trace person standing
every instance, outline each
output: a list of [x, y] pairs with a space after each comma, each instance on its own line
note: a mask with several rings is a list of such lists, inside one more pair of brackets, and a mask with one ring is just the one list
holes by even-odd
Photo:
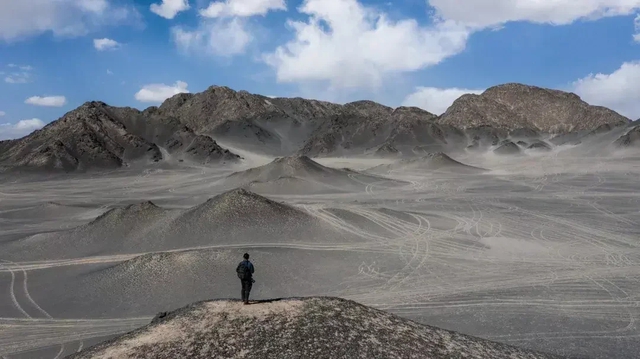
[[241, 281], [241, 287], [242, 285], [241, 294], [241, 298], [245, 305], [249, 304], [249, 296], [252, 286], [255, 281], [253, 279], [254, 268], [253, 264], [249, 260], [249, 254], [245, 253], [243, 256], [244, 260], [237, 265], [236, 271], [238, 276]]

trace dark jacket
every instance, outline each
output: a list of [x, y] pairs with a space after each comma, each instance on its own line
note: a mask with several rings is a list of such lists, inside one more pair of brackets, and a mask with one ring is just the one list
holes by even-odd
[[241, 266], [244, 265], [246, 265], [249, 270], [250, 275], [250, 279], [251, 278], [254, 272], [254, 267], [252, 263], [248, 260], [243, 260], [243, 261], [239, 263], [237, 269]]

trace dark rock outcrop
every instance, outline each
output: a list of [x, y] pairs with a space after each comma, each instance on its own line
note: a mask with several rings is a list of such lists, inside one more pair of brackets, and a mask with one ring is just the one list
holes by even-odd
[[531, 351], [421, 324], [344, 299], [325, 297], [311, 297], [262, 301], [246, 306], [235, 300], [220, 300], [199, 302], [169, 313], [159, 313], [149, 325], [73, 354], [69, 358], [82, 359], [112, 357], [116, 358], [162, 358], [169, 357], [194, 359], [205, 358], [351, 358], [492, 358], [496, 359], [507, 358], [558, 358], [552, 355]]
[[533, 129], [544, 133], [560, 133], [584, 130], [592, 130], [603, 124], [619, 125], [628, 123], [629, 119], [613, 111], [603, 107], [590, 105], [583, 101], [576, 95], [571, 93], [514, 83], [510, 83], [489, 88], [480, 95], [466, 94], [457, 99], [438, 120], [438, 123], [447, 124], [461, 128], [475, 127], [484, 125], [514, 131], [523, 128]]

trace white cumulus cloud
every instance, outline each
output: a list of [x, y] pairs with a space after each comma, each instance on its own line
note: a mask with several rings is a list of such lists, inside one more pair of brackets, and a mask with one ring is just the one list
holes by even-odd
[[196, 30], [189, 30], [182, 27], [175, 27], [171, 29], [172, 39], [180, 51], [187, 53], [206, 54], [210, 55], [227, 57], [239, 54], [244, 53], [247, 46], [253, 39], [253, 36], [248, 32], [242, 19], [236, 18], [218, 20], [209, 22], [205, 21], [201, 22]]
[[31, 119], [22, 120], [14, 124], [10, 123], [0, 123], [0, 140], [14, 139], [23, 137], [29, 134], [34, 131], [39, 129], [45, 126], [45, 123], [39, 119], [35, 118]]
[[288, 25], [294, 32], [296, 38], [263, 57], [265, 62], [275, 69], [278, 82], [327, 82], [334, 88], [379, 87], [385, 77], [402, 72], [411, 72], [435, 65], [447, 58], [464, 50], [469, 33], [468, 29], [448, 21], [436, 21], [433, 25], [422, 26], [414, 19], [391, 21], [386, 14], [364, 6], [356, 0], [306, 0], [298, 10], [303, 13], [309, 15], [308, 21], [288, 21]]
[[139, 21], [139, 14], [134, 8], [116, 5], [107, 0], [10, 0], [8, 1], [0, 1], [0, 41], [11, 42], [38, 35], [46, 32], [50, 32], [59, 37], [70, 37], [84, 35], [91, 31], [101, 27]]
[[6, 115], [6, 112], [2, 111], [0, 111], [0, 117], [2, 117]]
[[640, 7], [640, 0], [555, 0], [551, 1], [531, 0], [428, 0], [429, 4], [434, 8], [439, 16], [451, 20], [459, 21], [475, 27], [489, 27], [515, 21], [526, 21], [536, 23], [545, 23], [557, 25], [566, 25], [581, 19], [592, 20], [607, 17], [634, 14]]
[[180, 12], [188, 10], [190, 7], [188, 0], [164, 0], [159, 4], [154, 3], [150, 5], [150, 11], [166, 19], [172, 19]]
[[572, 90], [577, 94], [585, 101], [591, 104], [604, 106], [612, 109], [634, 120], [640, 118], [640, 61], [623, 63], [620, 68], [609, 74], [591, 74], [583, 78], [576, 81], [572, 84]]
[[25, 100], [25, 104], [28, 104], [37, 106], [56, 107], [60, 107], [64, 106], [67, 102], [65, 96], [43, 96], [45, 97], [37, 96], [33, 96]]
[[485, 90], [475, 89], [447, 88], [423, 87], [417, 87], [415, 92], [407, 96], [402, 103], [403, 106], [413, 106], [418, 107], [437, 115], [444, 113], [447, 109], [456, 99], [465, 94], [480, 94]]
[[95, 39], [93, 40], [94, 48], [99, 51], [111, 50], [119, 47], [120, 45], [117, 41], [107, 38], [104, 38], [100, 39]]
[[276, 10], [287, 10], [286, 5], [284, 0], [228, 0], [224, 1], [217, 1], [211, 2], [207, 8], [200, 10], [200, 14], [205, 17], [213, 18], [238, 16], [239, 17], [246, 17], [260, 15], [266, 15], [269, 11]]
[[633, 36], [634, 41], [640, 43], [640, 14], [638, 14], [635, 19], [634, 21], [634, 25], [635, 31], [636, 32]]
[[174, 85], [158, 84], [149, 84], [142, 87], [135, 95], [135, 99], [141, 102], [147, 102], [160, 103], [169, 98], [177, 94], [182, 93], [189, 93], [188, 88], [187, 90], [188, 84], [182, 81], [177, 81]]

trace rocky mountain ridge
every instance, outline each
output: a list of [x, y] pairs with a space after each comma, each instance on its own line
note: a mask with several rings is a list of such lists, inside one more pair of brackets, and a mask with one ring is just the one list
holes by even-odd
[[457, 99], [438, 120], [438, 123], [447, 124], [461, 128], [484, 126], [484, 125], [507, 130], [514, 130], [518, 128], [526, 128], [533, 129], [546, 133], [563, 133], [577, 131], [592, 130], [604, 124], [610, 124], [614, 126], [622, 126], [630, 123], [629, 119], [605, 107], [589, 105], [578, 96], [573, 93], [514, 83], [509, 83], [489, 88], [480, 95], [466, 94]]
[[[171, 117], [154, 116], [151, 111], [142, 112], [132, 108], [121, 108], [109, 106], [101, 101], [88, 102], [69, 112], [59, 119], [23, 138], [0, 143], [0, 166], [71, 171], [84, 170], [92, 168], [120, 168], [134, 162], [152, 163], [167, 159], [167, 155], [174, 155], [180, 159], [196, 161], [200, 163], [238, 161], [240, 157], [221, 147], [210, 137], [196, 134], [193, 130]], [[164, 154], [161, 148], [167, 150]]]
[[343, 104], [297, 98], [273, 98], [214, 85], [200, 93], [182, 93], [169, 98], [158, 107], [151, 107], [141, 111], [131, 108], [112, 107], [102, 102], [88, 102], [41, 129], [21, 139], [0, 142], [0, 167], [21, 168], [39, 168], [72, 171], [93, 168], [118, 168], [134, 162], [152, 163], [172, 159], [219, 164], [239, 161], [239, 157], [218, 145], [215, 140], [248, 150], [276, 156], [305, 155], [313, 157], [330, 155], [413, 156], [428, 153], [494, 148], [500, 141], [510, 138], [534, 139], [544, 134], [588, 133], [597, 129], [616, 128], [632, 123], [629, 119], [603, 107], [589, 105], [575, 94], [519, 84], [505, 84], [490, 88], [480, 95], [466, 94], [457, 99], [443, 115], [438, 116], [416, 107], [393, 108], [370, 101], [359, 101]]

